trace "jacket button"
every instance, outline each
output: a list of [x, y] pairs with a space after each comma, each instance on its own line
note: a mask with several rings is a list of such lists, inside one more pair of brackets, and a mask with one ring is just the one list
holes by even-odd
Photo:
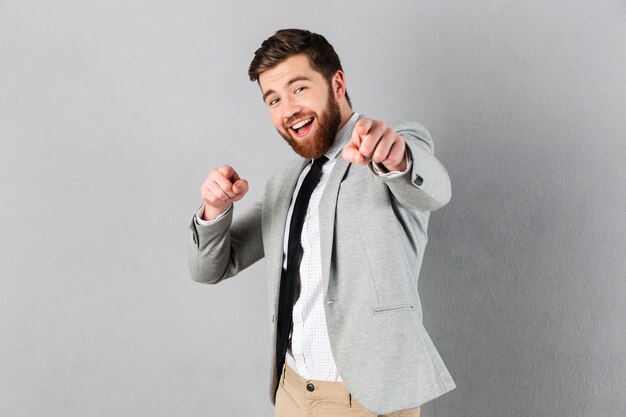
[[423, 183], [423, 178], [421, 176], [417, 175], [416, 174], [414, 181], [414, 182], [417, 186], [421, 186]]
[[306, 386], [306, 388], [309, 392], [313, 392], [315, 389], [314, 384], [310, 383], [309, 382]]

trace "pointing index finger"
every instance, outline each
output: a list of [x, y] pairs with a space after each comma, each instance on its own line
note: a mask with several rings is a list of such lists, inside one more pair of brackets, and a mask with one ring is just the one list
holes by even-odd
[[232, 183], [233, 183], [239, 179], [240, 179], [239, 175], [237, 173], [231, 166], [227, 165], [223, 165], [216, 169]]
[[365, 118], [357, 121], [355, 128], [355, 132], [360, 136], [364, 136], [368, 134], [373, 124], [373, 120], [369, 118]]

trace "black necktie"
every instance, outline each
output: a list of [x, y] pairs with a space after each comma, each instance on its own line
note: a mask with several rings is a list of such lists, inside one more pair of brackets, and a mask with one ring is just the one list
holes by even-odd
[[300, 289], [300, 281], [299, 272], [303, 251], [301, 244], [301, 232], [312, 192], [316, 187], [321, 177], [323, 164], [328, 160], [324, 155], [314, 161], [310, 170], [305, 177], [298, 192], [293, 209], [290, 223], [287, 254], [287, 268], [282, 271], [280, 286], [277, 327], [276, 348], [276, 367], [278, 380], [280, 377], [286, 354], [289, 336], [291, 331], [293, 306], [299, 295]]

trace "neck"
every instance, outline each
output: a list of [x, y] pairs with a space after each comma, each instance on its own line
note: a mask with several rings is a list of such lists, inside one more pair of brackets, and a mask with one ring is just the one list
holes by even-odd
[[341, 130], [348, 120], [349, 120], [353, 113], [352, 109], [350, 107], [345, 100], [342, 100], [339, 104], [340, 108], [340, 112], [341, 118], [339, 130]]

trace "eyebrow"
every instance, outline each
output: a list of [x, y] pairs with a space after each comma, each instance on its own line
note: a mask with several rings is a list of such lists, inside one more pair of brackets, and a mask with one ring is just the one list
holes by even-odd
[[[296, 76], [288, 81], [285, 85], [285, 87], [288, 87], [294, 83], [300, 81], [311, 81], [311, 79], [307, 77], [303, 76]], [[268, 96], [274, 93], [275, 93], [275, 91], [270, 89], [271, 90], [269, 90], [263, 94], [263, 101], [265, 101]]]

